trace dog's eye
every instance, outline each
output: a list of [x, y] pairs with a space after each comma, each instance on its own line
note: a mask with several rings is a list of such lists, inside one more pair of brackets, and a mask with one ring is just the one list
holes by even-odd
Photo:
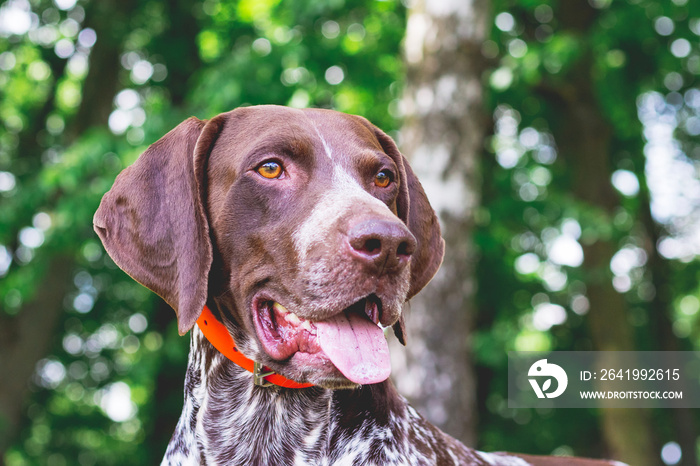
[[375, 175], [374, 184], [381, 188], [385, 188], [392, 182], [393, 178], [393, 173], [387, 170], [383, 170]]
[[283, 171], [282, 165], [274, 161], [267, 161], [262, 164], [257, 168], [257, 172], [265, 178], [269, 179], [273, 179], [278, 178], [282, 175]]

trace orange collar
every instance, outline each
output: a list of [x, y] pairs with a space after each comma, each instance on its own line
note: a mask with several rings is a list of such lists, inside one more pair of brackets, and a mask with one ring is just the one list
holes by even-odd
[[254, 384], [265, 387], [272, 385], [276, 385], [287, 388], [307, 388], [313, 386], [313, 384], [303, 383], [299, 383], [289, 379], [270, 370], [265, 366], [246, 357], [238, 350], [232, 337], [224, 325], [214, 317], [209, 308], [205, 305], [201, 314], [197, 321], [198, 326], [208, 341], [221, 353], [237, 365], [254, 374]]

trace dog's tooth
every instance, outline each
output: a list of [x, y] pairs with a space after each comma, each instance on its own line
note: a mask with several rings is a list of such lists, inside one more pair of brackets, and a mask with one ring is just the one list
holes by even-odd
[[276, 302], [274, 302], [273, 307], [275, 310], [276, 311], [282, 315], [285, 315], [289, 313], [289, 312], [285, 307], [280, 304]]
[[370, 319], [373, 323], [378, 324], [379, 320], [378, 309], [377, 303], [375, 301], [368, 298], [365, 302], [365, 312]]
[[308, 320], [304, 320], [306, 321], [303, 321], [300, 327], [305, 330], [309, 331], [309, 333], [312, 329], [311, 324]]
[[293, 325], [298, 326], [301, 322], [300, 318], [295, 314], [290, 312], [286, 314], [285, 319], [287, 321]]

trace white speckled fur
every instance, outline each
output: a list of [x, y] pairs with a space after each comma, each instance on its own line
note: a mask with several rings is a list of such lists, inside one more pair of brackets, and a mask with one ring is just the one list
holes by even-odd
[[[375, 465], [379, 466], [476, 465], [522, 466], [528, 464], [514, 457], [482, 454], [469, 449], [429, 424], [401, 397], [392, 398], [394, 408], [384, 421], [375, 419], [374, 413], [362, 408], [351, 413], [342, 398], [350, 392], [328, 390], [315, 387], [308, 389], [261, 388], [252, 385], [252, 375], [232, 363], [210, 346], [197, 327], [192, 331], [191, 348], [186, 379], [184, 409], [161, 465], [307, 465], [336, 466]], [[353, 420], [349, 426], [346, 417], [350, 414]]]

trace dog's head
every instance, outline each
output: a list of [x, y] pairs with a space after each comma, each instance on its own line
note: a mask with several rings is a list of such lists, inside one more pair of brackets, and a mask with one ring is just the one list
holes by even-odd
[[148, 148], [135, 163], [120, 174], [95, 215], [95, 228], [112, 259], [136, 280], [157, 293], [176, 310], [180, 334], [190, 331], [206, 303], [220, 316], [245, 355], [294, 380], [335, 388], [382, 381], [388, 376], [388, 356], [381, 326], [391, 326], [404, 345], [402, 305], [425, 286], [441, 264], [444, 247], [437, 218], [413, 172], [390, 138], [363, 118], [326, 110], [300, 110], [274, 106], [240, 108], [204, 122], [191, 117]]

